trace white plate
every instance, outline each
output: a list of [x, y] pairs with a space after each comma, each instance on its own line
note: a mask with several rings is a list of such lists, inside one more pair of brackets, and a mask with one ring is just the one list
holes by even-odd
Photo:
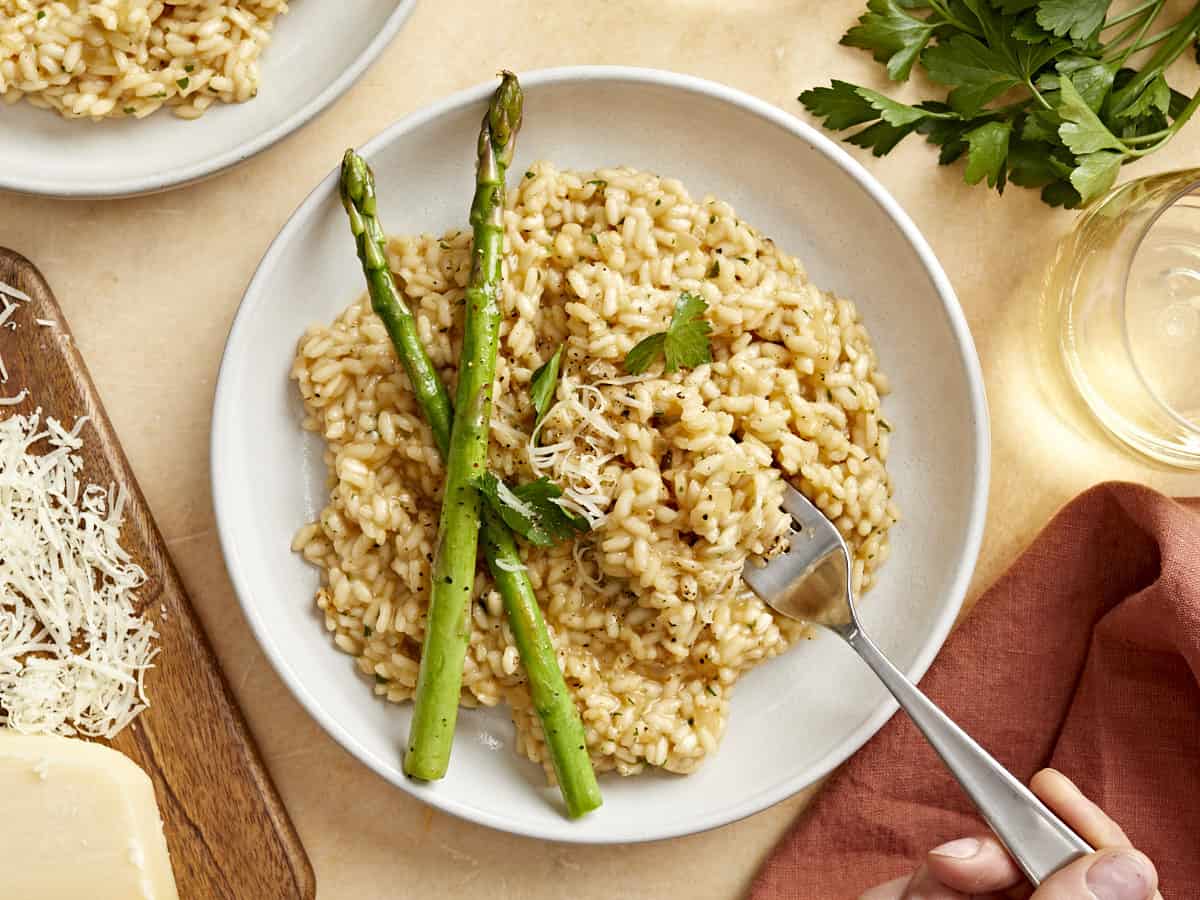
[[24, 102], [0, 108], [0, 189], [61, 197], [118, 197], [165, 190], [203, 179], [248, 159], [301, 127], [344, 93], [388, 45], [414, 7], [416, 0], [358, 0], [350, 16], [341, 3], [318, 0], [295, 0], [288, 13], [275, 19], [273, 38], [260, 59], [260, 90], [257, 98], [242, 104], [217, 104], [196, 121], [183, 120], [164, 109], [142, 120], [72, 121]]
[[[298, 337], [309, 322], [329, 320], [364, 289], [338, 192], [335, 171], [300, 206], [267, 253], [247, 291], [227, 343], [215, 399], [212, 463], [214, 501], [225, 559], [245, 612], [264, 650], [296, 696], [331, 735], [382, 777], [446, 811], [504, 830], [548, 839], [585, 842], [625, 842], [666, 838], [722, 825], [775, 804], [831, 771], [879, 729], [895, 709], [866, 666], [828, 634], [752, 671], [737, 686], [727, 733], [718, 753], [692, 776], [603, 777], [604, 808], [575, 823], [565, 819], [539, 768], [513, 754], [511, 725], [505, 709], [462, 711], [448, 776], [434, 785], [413, 784], [399, 768], [411, 709], [376, 700], [348, 657], [333, 647], [312, 604], [318, 574], [288, 549], [294, 530], [320, 512], [326, 497], [320, 440], [300, 430], [301, 408], [295, 386], [286, 379]], [[891, 465], [903, 514], [880, 585], [861, 604], [870, 631], [903, 670], [919, 678], [937, 653], [959, 609], [979, 547], [987, 494], [989, 445], [986, 406], [977, 355], [952, 289], [924, 238], [881, 186], [842, 150], [791, 115], [729, 88], [692, 77], [651, 70], [579, 67], [525, 74], [525, 118], [514, 174], [538, 158], [581, 169], [621, 163], [679, 177], [696, 198], [710, 192], [733, 203], [740, 216], [803, 260], [815, 281], [857, 301], [895, 388], [884, 409], [896, 428]], [[363, 148], [379, 179], [382, 222], [394, 233], [437, 232], [464, 224], [471, 196], [475, 137], [490, 83], [452, 97], [394, 125]]]

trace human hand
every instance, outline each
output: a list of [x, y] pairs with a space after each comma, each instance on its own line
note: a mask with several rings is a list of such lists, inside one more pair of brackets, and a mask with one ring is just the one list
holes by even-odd
[[1031, 790], [1053, 811], [1097, 851], [1059, 870], [1034, 891], [995, 836], [961, 838], [932, 849], [914, 874], [868, 890], [859, 900], [1006, 900], [1010, 898], [1029, 898], [1033, 900], [1161, 900], [1154, 866], [1146, 856], [1133, 848], [1122, 829], [1060, 772], [1048, 768], [1035, 775], [1030, 784]]

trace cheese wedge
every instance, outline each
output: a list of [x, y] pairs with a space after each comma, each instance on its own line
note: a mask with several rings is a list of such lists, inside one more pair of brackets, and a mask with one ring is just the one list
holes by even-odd
[[98, 744], [56, 736], [30, 736], [0, 729], [0, 896], [30, 900], [179, 900], [151, 780], [143, 770], [121, 753]]

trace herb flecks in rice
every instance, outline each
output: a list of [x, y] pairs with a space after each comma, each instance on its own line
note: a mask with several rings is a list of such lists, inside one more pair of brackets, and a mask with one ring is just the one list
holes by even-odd
[[[587, 730], [588, 748], [597, 767], [632, 775], [650, 764], [686, 774], [716, 749], [725, 727], [731, 688], [741, 674], [804, 636], [805, 628], [775, 615], [739, 581], [745, 560], [777, 554], [788, 544], [790, 520], [780, 509], [784, 477], [792, 480], [836, 522], [854, 549], [854, 584], [865, 591], [888, 554], [887, 532], [898, 517], [885, 464], [891, 433], [878, 414], [887, 383], [853, 303], [812, 286], [799, 263], [754, 232], [719, 200], [691, 201], [680, 182], [622, 168], [576, 174], [539, 163], [512, 187], [506, 218], [506, 277], [490, 468], [513, 484], [549, 476], [594, 528], [585, 536], [547, 548], [524, 547], [526, 563]], [[330, 325], [311, 328], [301, 339], [293, 371], [306, 405], [305, 426], [325, 436], [331, 500], [318, 521], [301, 527], [292, 546], [325, 571], [317, 602], [334, 641], [390, 701], [407, 701], [415, 687], [444, 469], [383, 328], [363, 298]], [[444, 379], [453, 385], [470, 246], [468, 234], [394, 238], [389, 262], [414, 309], [423, 338]], [[511, 705], [520, 752], [548, 768], [544, 744], [498, 595], [480, 573], [462, 695], [465, 705]], [[625, 374], [621, 363], [635, 343], [665, 328], [682, 290], [704, 298], [711, 327], [712, 363], [666, 375], [659, 364], [638, 377]], [[559, 382], [536, 443], [530, 437], [535, 415], [528, 392], [533, 373], [565, 344]]]

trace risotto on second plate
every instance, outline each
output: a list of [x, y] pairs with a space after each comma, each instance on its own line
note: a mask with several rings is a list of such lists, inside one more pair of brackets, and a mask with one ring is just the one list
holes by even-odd
[[168, 4], [159, 0], [0, 0], [0, 99], [12, 104], [23, 98], [36, 106], [53, 109], [66, 118], [144, 118], [166, 105], [182, 118], [196, 119], [214, 104], [244, 102], [256, 96], [259, 83], [258, 59], [269, 42], [275, 17], [287, 11], [287, 0], [177, 0]]
[[[888, 531], [898, 517], [886, 464], [891, 430], [879, 407], [888, 384], [853, 304], [813, 286], [801, 265], [715, 199], [693, 200], [678, 181], [624, 168], [571, 173], [543, 163], [514, 178], [506, 212], [506, 276], [490, 465], [511, 482], [547, 476], [565, 488], [571, 504], [592, 521], [592, 531], [549, 549], [523, 546], [527, 567], [585, 726], [589, 752], [597, 768], [633, 775], [648, 765], [687, 774], [716, 749], [726, 726], [729, 699], [738, 676], [805, 636], [805, 627], [774, 614], [739, 579], [745, 560], [774, 556], [788, 545], [790, 520], [779, 506], [785, 477], [815, 501], [846, 535], [854, 552], [854, 587], [866, 591], [888, 553]], [[385, 331], [365, 296], [327, 325], [312, 326], [300, 341], [292, 373], [304, 398], [306, 427], [324, 435], [330, 497], [318, 520], [301, 527], [292, 546], [323, 571], [316, 601], [335, 644], [353, 657], [378, 694], [398, 703], [412, 698], [417, 678], [444, 469]], [[392, 238], [389, 265], [414, 310], [426, 346], [453, 393], [471, 234]], [[519, 752], [551, 769], [499, 595], [480, 569], [462, 703], [511, 706]], [[621, 362], [637, 341], [665, 328], [682, 290], [707, 301], [713, 363], [669, 375], [657, 363], [641, 376], [626, 375]], [[566, 350], [555, 402], [534, 441], [531, 374], [564, 343]]]

